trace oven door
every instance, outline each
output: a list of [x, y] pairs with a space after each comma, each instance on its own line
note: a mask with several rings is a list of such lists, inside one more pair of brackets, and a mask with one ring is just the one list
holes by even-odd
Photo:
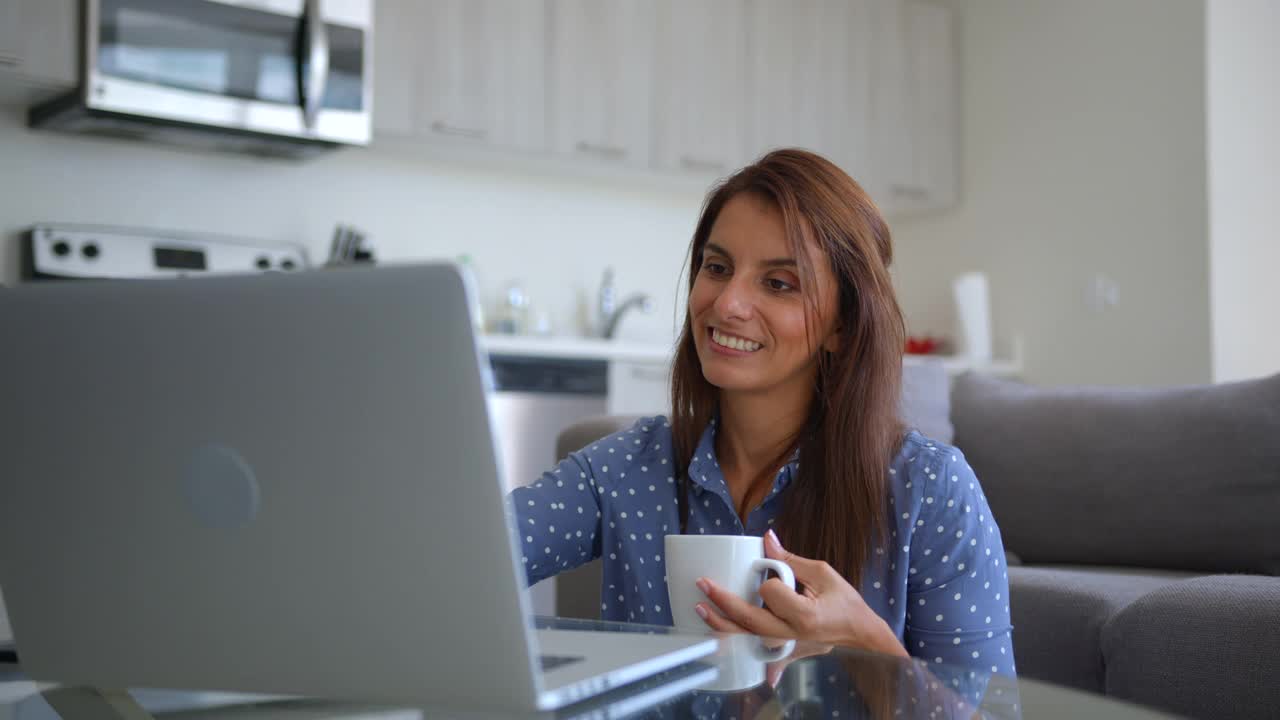
[[86, 3], [85, 74], [85, 102], [88, 108], [170, 121], [352, 144], [368, 144], [371, 132], [372, 69], [372, 0], [90, 0]]

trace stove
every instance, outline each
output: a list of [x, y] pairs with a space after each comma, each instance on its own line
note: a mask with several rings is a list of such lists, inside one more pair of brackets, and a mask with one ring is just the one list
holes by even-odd
[[41, 224], [33, 227], [27, 234], [23, 248], [22, 277], [24, 281], [58, 279], [132, 279], [165, 278], [221, 274], [300, 271], [310, 267], [303, 247], [297, 245], [262, 242], [201, 234], [83, 225]]

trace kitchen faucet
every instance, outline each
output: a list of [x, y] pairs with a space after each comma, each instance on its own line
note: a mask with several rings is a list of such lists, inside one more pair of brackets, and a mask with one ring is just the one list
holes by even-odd
[[652, 311], [653, 304], [651, 298], [646, 294], [637, 292], [629, 296], [619, 304], [616, 301], [616, 291], [613, 280], [613, 267], [606, 267], [599, 292], [596, 313], [596, 326], [599, 336], [605, 339], [612, 339], [621, 318], [628, 309], [638, 306], [642, 312], [647, 313]]

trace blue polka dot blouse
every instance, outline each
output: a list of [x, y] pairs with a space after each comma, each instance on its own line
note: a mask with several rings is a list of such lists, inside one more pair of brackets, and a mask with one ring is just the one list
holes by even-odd
[[[859, 589], [869, 606], [885, 620], [911, 655], [925, 660], [1014, 676], [1007, 573], [1001, 536], [976, 477], [959, 450], [910, 431], [888, 470], [890, 544], [875, 549]], [[671, 430], [667, 419], [653, 416], [575, 452], [530, 485], [515, 489], [510, 496], [529, 584], [602, 557], [601, 618], [671, 626], [663, 556], [665, 534], [680, 532]], [[691, 480], [688, 533], [762, 535], [773, 525], [799, 461], [796, 455], [778, 472], [770, 493], [741, 523], [715, 456], [715, 421], [704, 432], [688, 469]]]

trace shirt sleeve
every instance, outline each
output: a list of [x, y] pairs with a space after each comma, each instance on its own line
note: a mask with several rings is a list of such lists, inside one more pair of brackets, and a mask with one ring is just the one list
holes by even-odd
[[533, 483], [513, 490], [508, 497], [520, 546], [528, 584], [532, 585], [557, 573], [577, 567], [598, 557], [601, 551], [600, 528], [601, 519], [599, 491], [588, 460], [582, 450], [571, 454]]
[[985, 673], [1015, 674], [1009, 607], [1008, 577], [1001, 535], [975, 475], [959, 449], [938, 447], [939, 464], [919, 465], [913, 470], [914, 480], [924, 487], [920, 520], [911, 544], [911, 566], [908, 582], [908, 607], [904, 638], [909, 653], [926, 661], [967, 667]]

